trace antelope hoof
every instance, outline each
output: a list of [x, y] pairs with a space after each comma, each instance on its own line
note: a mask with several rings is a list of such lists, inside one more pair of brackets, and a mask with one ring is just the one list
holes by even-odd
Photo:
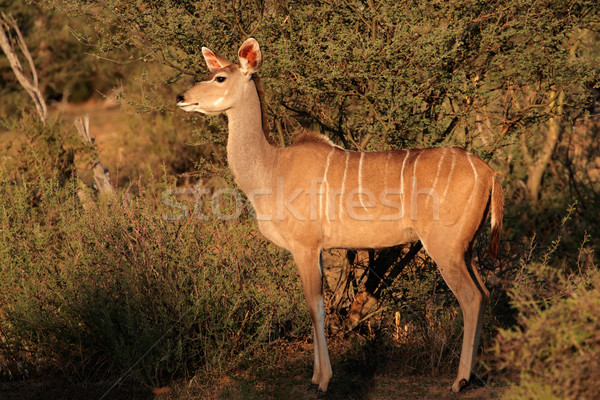
[[319, 399], [323, 399], [326, 393], [319, 389], [319, 385], [317, 384], [312, 383], [308, 386], [307, 391], [308, 392], [316, 393], [315, 394], [315, 398]]
[[319, 385], [317, 384], [312, 383], [310, 384], [309, 385], [307, 389], [307, 392], [319, 392]]
[[469, 382], [469, 381], [465, 379], [460, 379], [462, 380], [456, 380], [451, 389], [452, 392], [457, 393], [461, 392], [464, 388], [468, 386]]

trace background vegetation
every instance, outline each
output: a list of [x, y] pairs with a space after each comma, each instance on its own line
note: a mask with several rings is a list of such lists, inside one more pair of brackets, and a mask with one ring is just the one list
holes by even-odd
[[[478, 154], [501, 173], [506, 200], [500, 262], [489, 259], [480, 244], [476, 256], [493, 295], [483, 340], [483, 363], [478, 374], [504, 378], [511, 383], [503, 396], [518, 398], [592, 398], [598, 390], [598, 274], [594, 252], [600, 241], [600, 153], [599, 146], [600, 7], [593, 0], [527, 1], [241, 1], [227, 2], [189, 1], [49, 0], [19, 3], [0, 1], [0, 9], [16, 17], [34, 60], [53, 119], [42, 125], [4, 58], [0, 56], [0, 147], [3, 151], [0, 169], [0, 373], [4, 379], [21, 379], [56, 371], [78, 382], [125, 382], [156, 388], [182, 382], [207, 396], [218, 372], [242, 382], [225, 388], [221, 396], [279, 396], [277, 389], [263, 387], [262, 380], [274, 379], [291, 346], [309, 338], [308, 319], [290, 256], [262, 239], [246, 210], [234, 221], [221, 221], [209, 212], [210, 197], [199, 199], [193, 189], [234, 187], [223, 157], [227, 131], [219, 119], [194, 116], [175, 111], [174, 96], [206, 72], [200, 50], [204, 45], [234, 60], [239, 43], [251, 35], [260, 41], [265, 63], [260, 73], [265, 88], [271, 133], [283, 145], [289, 144], [300, 127], [322, 133], [345, 148], [372, 151], [392, 148], [458, 145]], [[407, 247], [386, 252], [328, 253], [329, 336], [339, 333], [350, 346], [341, 351], [341, 359], [403, 359], [398, 374], [449, 374], [457, 367], [462, 323], [455, 300], [424, 252], [406, 263]], [[89, 163], [96, 149], [118, 192], [107, 199], [92, 192]], [[94, 149], [80, 142], [70, 119], [90, 111], [97, 138]], [[401, 276], [387, 286], [379, 282], [369, 290], [373, 277], [368, 270], [382, 264], [393, 266], [383, 271]], [[347, 398], [348, 392], [334, 386], [330, 398]], [[348, 390], [368, 395], [369, 391], [352, 382]], [[234, 199], [226, 198], [221, 206], [227, 211]], [[357, 362], [366, 369], [375, 367], [367, 361]], [[202, 208], [210, 219], [196, 217]], [[298, 364], [310, 366], [309, 356]]]

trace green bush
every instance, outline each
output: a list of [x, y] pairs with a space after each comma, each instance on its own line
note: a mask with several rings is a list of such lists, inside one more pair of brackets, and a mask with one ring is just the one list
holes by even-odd
[[308, 333], [309, 326], [290, 256], [263, 241], [246, 214], [234, 221], [221, 221], [211, 216], [204, 220], [191, 213], [179, 220], [162, 217], [182, 212], [141, 187], [136, 198], [125, 195], [82, 206], [78, 193], [83, 190], [75, 177], [62, 186], [55, 176], [19, 183], [9, 180], [6, 171], [2, 169], [0, 199], [0, 374], [20, 377], [50, 367], [89, 379], [119, 375], [134, 367], [132, 373], [139, 381], [158, 386], [178, 377], [188, 377], [203, 371], [227, 370], [238, 367], [263, 354], [269, 343], [284, 336], [288, 338]]
[[585, 238], [576, 262], [562, 269], [552, 265], [550, 261], [560, 244], [560, 238], [537, 260], [530, 255], [523, 259], [514, 286], [509, 292], [513, 305], [518, 311], [518, 323], [516, 327], [500, 330], [494, 349], [500, 365], [518, 377], [517, 381], [512, 383], [503, 398], [510, 399], [595, 399], [600, 391], [600, 273], [586, 253]]
[[521, 316], [522, 328], [508, 331], [502, 331], [499, 340], [500, 346], [499, 353], [504, 365], [518, 371], [519, 380], [505, 395], [505, 399], [595, 399], [600, 391], [600, 274], [596, 271], [588, 277], [590, 283], [568, 284], [574, 286], [569, 296], [530, 316]]

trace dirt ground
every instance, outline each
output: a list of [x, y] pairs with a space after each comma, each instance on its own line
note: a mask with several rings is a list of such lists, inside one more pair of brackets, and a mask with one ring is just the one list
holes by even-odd
[[321, 399], [326, 400], [418, 400], [422, 399], [449, 400], [494, 400], [501, 399], [506, 386], [487, 377], [488, 382], [473, 383], [459, 394], [452, 393], [450, 390], [454, 377], [453, 373], [438, 375], [420, 372], [408, 373], [405, 363], [382, 354], [378, 345], [358, 346], [351, 341], [334, 338], [330, 343], [330, 352], [334, 376], [325, 395], [319, 395], [309, 389], [309, 383], [312, 372], [312, 343], [290, 343], [278, 346], [277, 351], [283, 354], [276, 364], [262, 367], [258, 364], [255, 370], [238, 372], [215, 378], [212, 382], [199, 385], [194, 380], [165, 390], [164, 394], [155, 396], [155, 400], [195, 399], [252, 400], [256, 399], [297, 400]]
[[330, 350], [334, 375], [326, 395], [318, 395], [313, 391], [308, 390], [312, 369], [312, 343], [306, 342], [273, 344], [273, 352], [278, 355], [270, 361], [255, 361], [243, 370], [230, 372], [219, 376], [216, 370], [212, 376], [195, 377], [189, 380], [171, 383], [171, 387], [156, 388], [131, 386], [130, 380], [125, 379], [122, 384], [113, 386], [116, 379], [99, 382], [77, 382], [73, 379], [40, 377], [23, 381], [0, 382], [0, 400], [49, 400], [60, 399], [79, 400], [96, 399], [129, 400], [178, 400], [182, 399], [233, 400], [312, 400], [316, 399], [331, 400], [433, 400], [493, 400], [502, 399], [506, 386], [497, 379], [485, 377], [486, 382], [473, 382], [458, 395], [450, 391], [455, 372], [436, 374], [429, 371], [410, 371], [403, 360], [393, 358], [383, 353], [380, 344], [359, 344], [354, 340], [331, 338]]
[[469, 387], [459, 394], [452, 393], [449, 389], [452, 377], [448, 376], [434, 378], [421, 376], [399, 377], [389, 374], [374, 374], [370, 380], [362, 382], [364, 386], [355, 388], [360, 382], [355, 382], [349, 387], [345, 387], [334, 379], [326, 395], [318, 395], [308, 389], [308, 376], [296, 376], [288, 386], [267, 389], [268, 382], [250, 382], [240, 378], [227, 376], [210, 389], [195, 390], [188, 388], [137, 388], [121, 386], [107, 392], [113, 384], [109, 382], [95, 383], [73, 383], [63, 379], [53, 379], [39, 378], [16, 382], [0, 382], [0, 400], [48, 400], [63, 399], [76, 400], [101, 399], [106, 393], [105, 399], [127, 400], [149, 399], [160, 400], [189, 399], [241, 399], [256, 400], [267, 399], [312, 400], [316, 399], [363, 400], [435, 399], [444, 400], [489, 400], [502, 399], [503, 387], [495, 385], [479, 387]]

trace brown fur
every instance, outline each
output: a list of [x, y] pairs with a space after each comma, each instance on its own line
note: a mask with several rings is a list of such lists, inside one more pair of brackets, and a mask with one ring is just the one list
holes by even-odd
[[270, 145], [274, 146], [279, 147], [279, 143], [271, 136], [269, 126], [268, 119], [266, 111], [265, 93], [262, 87], [260, 78], [254, 73], [253, 78], [259, 98], [261, 109], [262, 124], [264, 135]]

